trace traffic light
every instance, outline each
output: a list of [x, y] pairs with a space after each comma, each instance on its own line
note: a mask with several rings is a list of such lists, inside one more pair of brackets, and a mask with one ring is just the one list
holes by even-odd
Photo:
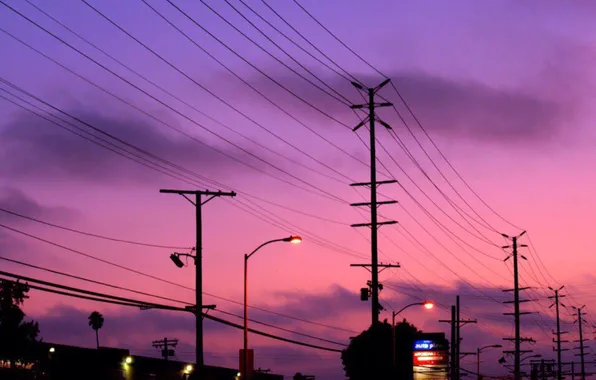
[[367, 301], [369, 297], [369, 289], [367, 288], [361, 288], [360, 291], [360, 295], [361, 301]]

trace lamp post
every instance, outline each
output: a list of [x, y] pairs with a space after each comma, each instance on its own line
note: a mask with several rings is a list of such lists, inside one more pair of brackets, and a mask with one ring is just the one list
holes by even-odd
[[395, 321], [396, 316], [408, 308], [414, 306], [424, 306], [428, 311], [434, 307], [434, 303], [431, 301], [424, 301], [422, 302], [418, 302], [409, 304], [402, 308], [398, 312], [392, 311], [392, 341], [393, 363], [394, 369], [396, 366], [396, 347], [395, 349], [396, 344]]
[[268, 241], [260, 245], [250, 253], [244, 255], [244, 322], [243, 357], [243, 365], [242, 378], [245, 380], [247, 379], [248, 361], [248, 314], [247, 291], [248, 284], [247, 281], [248, 259], [263, 247], [269, 244], [277, 242], [289, 242], [294, 244], [298, 244], [302, 241], [301, 237], [297, 236], [290, 236], [285, 238], [275, 239]]
[[483, 350], [490, 348], [502, 348], [502, 345], [497, 344], [495, 345], [490, 345], [482, 347], [477, 349], [477, 356], [476, 354], [477, 360], [477, 379], [479, 380], [481, 379], [480, 370], [480, 355]]

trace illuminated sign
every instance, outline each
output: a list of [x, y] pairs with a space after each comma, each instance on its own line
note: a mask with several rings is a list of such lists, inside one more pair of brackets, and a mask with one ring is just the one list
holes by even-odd
[[414, 350], [417, 351], [427, 351], [435, 349], [437, 345], [434, 341], [430, 340], [418, 340], [414, 342]]
[[438, 365], [446, 363], [448, 360], [447, 353], [440, 351], [426, 351], [422, 352], [414, 352], [414, 366], [421, 366]]

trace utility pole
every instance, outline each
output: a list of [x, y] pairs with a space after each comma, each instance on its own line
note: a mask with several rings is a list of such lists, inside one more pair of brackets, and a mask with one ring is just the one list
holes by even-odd
[[393, 200], [383, 201], [377, 201], [377, 187], [382, 184], [396, 183], [396, 180], [381, 181], [377, 181], [376, 159], [376, 151], [375, 122], [378, 121], [387, 129], [392, 129], [389, 125], [378, 118], [375, 113], [375, 108], [392, 106], [392, 104], [387, 102], [383, 103], [375, 103], [375, 94], [391, 80], [387, 79], [375, 88], [366, 88], [355, 82], [351, 82], [357, 89], [368, 94], [368, 104], [352, 105], [351, 109], [368, 109], [368, 116], [352, 130], [356, 131], [368, 121], [370, 132], [370, 182], [350, 184], [353, 186], [370, 186], [370, 202], [351, 204], [356, 207], [365, 206], [370, 207], [371, 214], [370, 223], [365, 223], [353, 224], [352, 227], [371, 227], [371, 303], [371, 317], [373, 329], [378, 324], [380, 310], [379, 295], [378, 266], [378, 227], [382, 225], [395, 224], [397, 221], [387, 221], [379, 222], [377, 213], [379, 205], [383, 205], [397, 203]]
[[580, 361], [581, 368], [580, 366], [581, 374], [581, 380], [585, 380], [586, 373], [585, 370], [585, 355], [588, 355], [584, 351], [584, 346], [583, 331], [582, 322], [587, 322], [583, 319], [583, 315], [587, 315], [583, 311], [585, 305], [581, 307], [573, 307], [576, 311], [577, 320], [573, 322], [578, 323], [579, 327], [579, 340], [574, 342], [579, 342], [580, 346], [579, 347], [580, 353], [574, 356], [580, 356], [581, 362]]
[[557, 349], [556, 347], [557, 355], [557, 380], [563, 380], [562, 365], [562, 350], [561, 344], [566, 341], [561, 341], [561, 335], [568, 332], [562, 332], [560, 326], [560, 320], [559, 305], [561, 304], [560, 299], [565, 297], [565, 295], [560, 295], [559, 293], [564, 287], [563, 285], [558, 289], [548, 288], [554, 292], [554, 296], [549, 296], [548, 299], [554, 299], [554, 303], [548, 308], [556, 307], [556, 337]]
[[[206, 307], [202, 303], [203, 286], [202, 288], [202, 206], [214, 198], [217, 197], [227, 196], [232, 197], [236, 196], [235, 192], [210, 191], [208, 190], [179, 190], [161, 189], [159, 193], [177, 194], [182, 196], [195, 206], [196, 214], [196, 256], [194, 257], [195, 265], [195, 283], [196, 295], [195, 306], [196, 328], [196, 371], [201, 374], [204, 364], [203, 333], [203, 314], [202, 309]], [[187, 196], [194, 195], [194, 201]], [[203, 201], [202, 197], [207, 196], [208, 198]]]
[[460, 344], [462, 339], [460, 333], [460, 329], [467, 324], [472, 323], [477, 323], [477, 320], [469, 320], [461, 319], [460, 314], [460, 297], [456, 295], [456, 305], [451, 306], [451, 320], [438, 320], [442, 323], [451, 323], [451, 341], [450, 354], [451, 358], [450, 362], [451, 374], [451, 380], [460, 380], [460, 363], [461, 355], [469, 355], [475, 353], [462, 353], [460, 349]]
[[511, 237], [503, 233], [502, 236], [512, 241], [512, 245], [502, 247], [503, 249], [512, 248], [512, 255], [507, 257], [504, 261], [506, 261], [513, 256], [514, 288], [505, 290], [503, 291], [508, 292], [513, 291], [514, 295], [514, 300], [504, 302], [506, 303], [514, 303], [514, 313], [504, 313], [504, 315], [513, 315], [515, 322], [515, 338], [504, 338], [504, 340], [512, 340], [515, 342], [514, 359], [514, 380], [521, 380], [521, 353], [530, 351], [521, 351], [521, 341], [534, 341], [530, 338], [522, 338], [520, 328], [520, 316], [526, 314], [531, 314], [528, 312], [520, 312], [520, 303], [530, 301], [528, 300], [520, 300], [519, 294], [520, 290], [524, 290], [529, 288], [519, 288], [518, 256], [522, 256], [522, 259], [527, 260], [524, 256], [518, 254], [518, 247], [528, 247], [524, 244], [518, 246], [518, 239], [526, 233], [526, 231], [524, 231], [517, 236]]
[[168, 339], [167, 337], [162, 340], [153, 341], [152, 343], [153, 347], [161, 349], [161, 353], [163, 358], [167, 361], [169, 357], [174, 356], [174, 350], [169, 350], [169, 346], [174, 348], [176, 347], [178, 343], [178, 339]]

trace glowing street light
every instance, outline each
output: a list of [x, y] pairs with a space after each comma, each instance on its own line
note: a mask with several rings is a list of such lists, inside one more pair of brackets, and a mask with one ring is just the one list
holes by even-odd
[[247, 380], [248, 360], [248, 317], [247, 294], [247, 283], [248, 259], [260, 249], [265, 246], [272, 243], [279, 242], [288, 242], [294, 244], [298, 244], [302, 242], [302, 237], [293, 235], [288, 237], [279, 239], [275, 239], [268, 241], [264, 243], [259, 246], [249, 254], [244, 254], [244, 334], [243, 357], [244, 361], [243, 366], [242, 377]]
[[55, 348], [53, 347], [52, 346], [49, 350], [50, 353], [54, 353], [55, 352]]
[[396, 366], [396, 356], [395, 347], [396, 343], [395, 326], [395, 320], [396, 316], [406, 309], [413, 306], [423, 306], [426, 310], [430, 310], [434, 308], [434, 304], [432, 301], [426, 300], [427, 301], [412, 303], [407, 305], [398, 311], [397, 312], [393, 311], [392, 314], [392, 337], [393, 345], [392, 343], [393, 359], [393, 365]]
[[131, 356], [127, 356], [125, 359], [125, 363], [129, 365], [133, 362], [133, 358]]

